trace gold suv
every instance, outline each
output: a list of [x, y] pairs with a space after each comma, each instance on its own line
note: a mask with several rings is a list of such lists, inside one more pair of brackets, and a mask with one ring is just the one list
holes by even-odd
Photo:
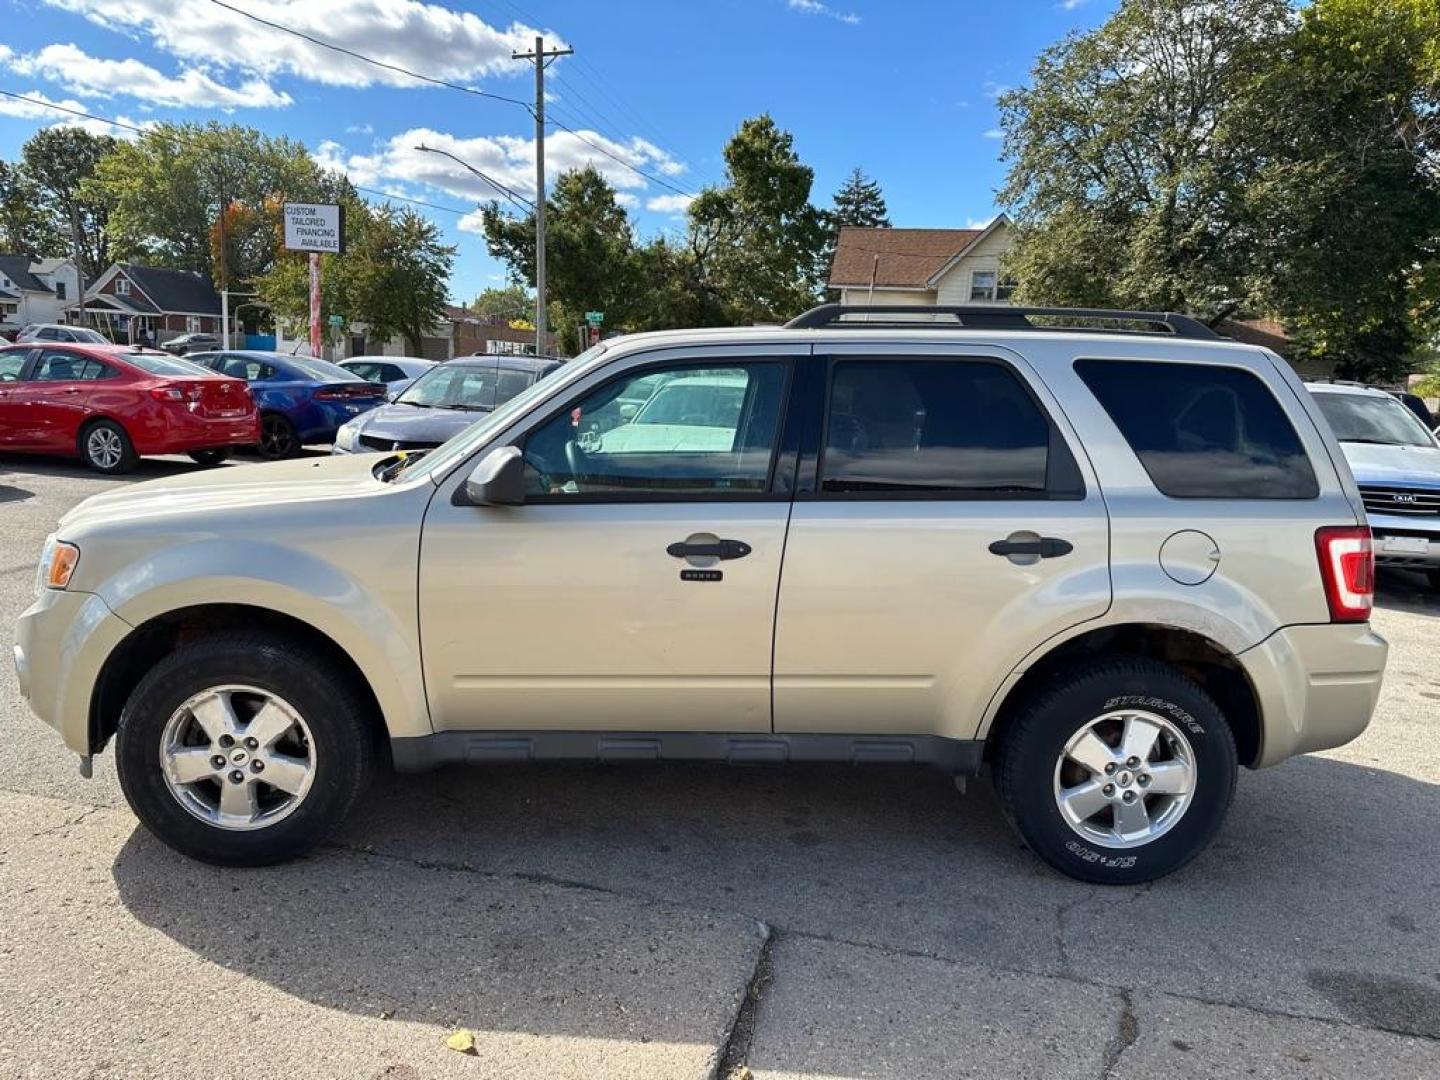
[[315, 846], [352, 807], [382, 759], [403, 770], [550, 759], [886, 762], [926, 764], [960, 776], [990, 766], [1004, 808], [1032, 850], [1063, 873], [1106, 884], [1150, 880], [1195, 857], [1222, 824], [1239, 771], [1350, 741], [1365, 727], [1379, 692], [1387, 644], [1368, 627], [1374, 566], [1364, 508], [1343, 456], [1310, 394], [1273, 352], [1232, 342], [1179, 315], [979, 307], [847, 309], [827, 305], [781, 328], [668, 332], [617, 339], [594, 348], [434, 451], [262, 464], [164, 479], [93, 497], [62, 519], [43, 556], [35, 604], [21, 617], [16, 659], [25, 696], [83, 762], [113, 741], [123, 790], [141, 821], [172, 847], [212, 863], [267, 864]]

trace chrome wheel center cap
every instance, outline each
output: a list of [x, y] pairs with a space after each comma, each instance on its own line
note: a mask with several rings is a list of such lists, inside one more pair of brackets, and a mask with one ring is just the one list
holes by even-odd
[[245, 763], [248, 757], [247, 753], [242, 749], [237, 749], [232, 752], [231, 757], [232, 763], [239, 765]]

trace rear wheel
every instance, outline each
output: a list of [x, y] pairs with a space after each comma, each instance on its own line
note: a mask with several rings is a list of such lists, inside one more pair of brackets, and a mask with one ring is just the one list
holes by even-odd
[[1440, 592], [1440, 570], [1431, 570], [1426, 572], [1429, 589], [1432, 591]]
[[257, 448], [260, 455], [268, 460], [279, 460], [294, 456], [299, 450], [300, 446], [294, 426], [285, 416], [275, 413], [265, 413], [261, 420], [261, 436]]
[[996, 786], [1006, 812], [1032, 850], [1054, 868], [1077, 879], [1104, 884], [1131, 884], [1156, 879], [1185, 865], [1207, 845], [1221, 826], [1234, 792], [1238, 765], [1233, 735], [1218, 707], [1200, 687], [1170, 666], [1143, 658], [1111, 660], [1064, 673], [1022, 707], [997, 744]]
[[325, 657], [276, 635], [224, 634], [200, 639], [170, 654], [145, 675], [124, 706], [116, 737], [118, 771], [123, 792], [140, 821], [164, 843], [198, 860], [226, 865], [264, 865], [299, 856], [322, 842], [351, 809], [374, 771], [375, 739], [365, 700], [337, 675]]
[[118, 474], [132, 471], [138, 462], [138, 456], [128, 435], [122, 426], [113, 420], [104, 419], [91, 422], [82, 429], [78, 441], [78, 448], [82, 458], [90, 468], [105, 474]]
[[194, 461], [202, 466], [211, 467], [221, 464], [230, 457], [231, 451], [227, 448], [214, 448], [190, 452], [188, 456]]

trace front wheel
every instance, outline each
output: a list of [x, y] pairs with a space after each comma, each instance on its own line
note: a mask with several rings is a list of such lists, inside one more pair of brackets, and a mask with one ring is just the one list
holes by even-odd
[[293, 456], [301, 449], [294, 425], [283, 415], [272, 413], [262, 415], [260, 442], [256, 445], [259, 455], [268, 460], [282, 460]]
[[225, 865], [266, 865], [298, 856], [317, 846], [350, 811], [374, 771], [375, 738], [365, 701], [323, 656], [278, 636], [234, 633], [203, 637], [170, 653], [145, 675], [124, 706], [116, 737], [117, 768], [123, 792], [140, 821], [164, 843], [198, 860]]
[[133, 471], [138, 461], [138, 456], [128, 435], [120, 423], [106, 419], [92, 422], [82, 430], [79, 440], [79, 449], [81, 456], [88, 466], [98, 472], [112, 475]]
[[1164, 876], [1189, 862], [1210, 842], [1222, 823], [1234, 792], [1238, 765], [1232, 732], [1214, 701], [1197, 685], [1170, 666], [1143, 658], [1110, 660], [1065, 673], [1021, 707], [999, 739], [995, 764], [997, 789], [1005, 811], [1032, 850], [1055, 869], [1077, 879], [1102, 884], [1135, 884]]

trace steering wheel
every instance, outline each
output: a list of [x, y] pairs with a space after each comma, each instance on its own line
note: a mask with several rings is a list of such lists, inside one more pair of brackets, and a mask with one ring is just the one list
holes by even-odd
[[568, 440], [565, 445], [565, 455], [568, 468], [572, 479], [578, 488], [582, 479], [586, 476], [584, 468], [584, 453], [579, 444], [576, 440]]

